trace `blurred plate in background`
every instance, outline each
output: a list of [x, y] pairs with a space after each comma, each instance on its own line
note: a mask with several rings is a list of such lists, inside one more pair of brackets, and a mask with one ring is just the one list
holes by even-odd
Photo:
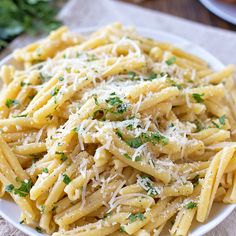
[[224, 2], [219, 0], [200, 0], [201, 3], [209, 10], [216, 15], [225, 20], [231, 23], [236, 25], [236, 2], [235, 4], [231, 3]]

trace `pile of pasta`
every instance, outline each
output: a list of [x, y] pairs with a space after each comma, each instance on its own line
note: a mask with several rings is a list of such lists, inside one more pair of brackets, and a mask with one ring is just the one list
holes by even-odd
[[116, 236], [131, 235], [141, 236], [158, 235], [167, 228], [170, 234], [179, 236], [187, 235], [194, 220], [206, 222], [214, 202], [236, 203], [236, 108], [236, 91], [233, 80], [234, 66], [230, 65], [220, 71], [214, 72], [205, 61], [170, 44], [156, 41], [139, 35], [133, 27], [125, 27], [119, 23], [113, 23], [89, 35], [82, 36], [69, 32], [65, 26], [53, 32], [46, 38], [14, 52], [14, 58], [19, 66], [5, 65], [1, 67], [1, 78], [4, 84], [0, 94], [0, 192], [2, 197], [9, 193], [21, 210], [20, 223], [28, 225], [40, 232], [60, 236], [77, 236], [108, 235]]

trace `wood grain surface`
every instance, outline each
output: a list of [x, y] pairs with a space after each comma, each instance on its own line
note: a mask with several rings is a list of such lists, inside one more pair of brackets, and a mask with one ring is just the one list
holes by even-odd
[[236, 31], [236, 25], [231, 24], [227, 22], [215, 15], [209, 11], [197, 0], [119, 0], [121, 1], [134, 4], [154, 10], [157, 10], [166, 13], [184, 18], [198, 22], [217, 27], [225, 29], [230, 30]]

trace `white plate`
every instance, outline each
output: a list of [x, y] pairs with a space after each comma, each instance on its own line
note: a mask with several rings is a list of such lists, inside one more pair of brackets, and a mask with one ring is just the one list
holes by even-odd
[[236, 25], [236, 4], [232, 4], [218, 0], [200, 0], [201, 3], [209, 10], [216, 15], [231, 23]]
[[[174, 35], [159, 31], [155, 31], [150, 29], [138, 28], [139, 33], [145, 36], [153, 38], [160, 41], [167, 42], [171, 43], [177, 46], [206, 60], [213, 69], [216, 70], [222, 69], [224, 67], [222, 63], [217, 59], [209, 53], [200, 47], [182, 38], [178, 37]], [[218, 203], [214, 204], [209, 218], [207, 222], [203, 224], [201, 224], [194, 222], [191, 228], [189, 236], [200, 236], [206, 233], [212, 229], [227, 217], [234, 209], [236, 205], [227, 205]], [[24, 225], [20, 225], [19, 222], [20, 211], [16, 204], [12, 202], [9, 198], [5, 198], [2, 200], [0, 200], [0, 215], [12, 224], [17, 228], [27, 234], [34, 236], [43, 236], [33, 229]], [[15, 63], [12, 59], [12, 55], [10, 55], [0, 62], [0, 66], [4, 64], [11, 64]], [[95, 30], [97, 28], [86, 28], [77, 30], [78, 33], [87, 34]]]

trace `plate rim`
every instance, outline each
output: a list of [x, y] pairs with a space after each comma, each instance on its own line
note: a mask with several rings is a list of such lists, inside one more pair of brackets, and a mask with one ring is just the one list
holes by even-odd
[[228, 14], [220, 8], [215, 5], [212, 1], [206, 0], [199, 0], [207, 9], [215, 15], [228, 22], [232, 24], [236, 25], [236, 18], [234, 18], [230, 15]]
[[[139, 33], [146, 35], [148, 34], [155, 35], [158, 39], [158, 35], [163, 35], [161, 36], [172, 38], [172, 40], [176, 40], [180, 43], [171, 43], [181, 48], [180, 42], [186, 45], [194, 47], [200, 54], [205, 55], [212, 61], [210, 63], [207, 59], [208, 64], [215, 62], [220, 69], [224, 67], [224, 64], [217, 58], [205, 49], [202, 47], [180, 36], [174, 34], [159, 30], [157, 30], [145, 27], [135, 27]], [[223, 212], [217, 215], [216, 218], [206, 223], [202, 226], [201, 232], [198, 234], [190, 232], [189, 236], [201, 236], [213, 229], [229, 216], [230, 213], [236, 208], [236, 204], [226, 204], [223, 208]], [[40, 234], [32, 228], [28, 226], [19, 224], [19, 223], [7, 215], [7, 212], [3, 211], [0, 203], [0, 216], [6, 220], [19, 230], [29, 235], [38, 236], [48, 235], [46, 234]], [[78, 33], [85, 34], [91, 33], [100, 28], [99, 26], [93, 26], [91, 27], [84, 27], [73, 29], [71, 30]], [[11, 64], [10, 61], [14, 58], [12, 53], [0, 60], [0, 66], [7, 64]], [[0, 202], [5, 201], [4, 199], [0, 199]], [[17, 207], [19, 206], [14, 203]]]

